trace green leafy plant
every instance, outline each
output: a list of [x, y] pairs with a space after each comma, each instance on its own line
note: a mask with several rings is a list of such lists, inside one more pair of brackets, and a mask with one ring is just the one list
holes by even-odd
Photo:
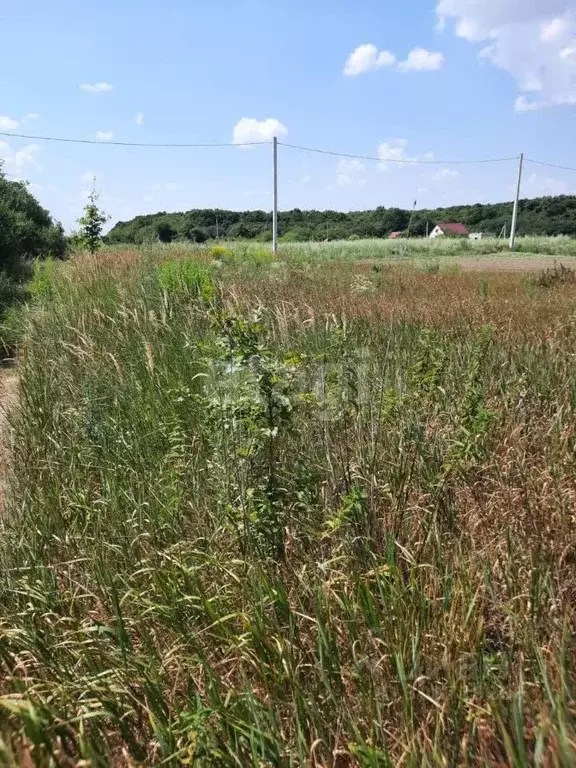
[[103, 228], [109, 217], [97, 206], [99, 195], [96, 190], [96, 180], [94, 176], [93, 188], [88, 196], [88, 202], [85, 207], [83, 216], [78, 219], [79, 228], [78, 235], [78, 239], [87, 250], [93, 255], [99, 250], [102, 244], [102, 238]]

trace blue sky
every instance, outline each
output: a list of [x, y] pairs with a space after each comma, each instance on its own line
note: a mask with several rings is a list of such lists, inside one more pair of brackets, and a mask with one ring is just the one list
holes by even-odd
[[[90, 3], [79, 0], [5, 0], [0, 7], [2, 38], [0, 77], [0, 131], [99, 140], [98, 145], [57, 144], [0, 135], [0, 152], [9, 176], [28, 180], [41, 202], [70, 229], [81, 212], [92, 173], [97, 176], [101, 202], [114, 221], [142, 213], [209, 207], [242, 209], [271, 207], [270, 147], [190, 149], [130, 148], [109, 145], [109, 139], [131, 142], [228, 142], [271, 137], [276, 131], [284, 142], [383, 158], [383, 163], [342, 160], [280, 147], [280, 207], [355, 209], [380, 205], [409, 207], [417, 194], [419, 207], [511, 199], [516, 171], [514, 162], [490, 165], [398, 165], [394, 159], [446, 160], [516, 156], [523, 150], [529, 157], [576, 167], [574, 144], [576, 108], [576, 0], [322, 0], [165, 0], [162, 4], [150, 0]], [[527, 164], [523, 195], [576, 193], [576, 173]]]

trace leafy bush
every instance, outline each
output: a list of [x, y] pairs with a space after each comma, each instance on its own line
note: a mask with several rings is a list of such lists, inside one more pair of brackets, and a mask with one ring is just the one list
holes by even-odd
[[51, 296], [53, 292], [53, 283], [55, 262], [52, 258], [34, 263], [32, 278], [27, 287], [29, 293], [32, 298], [46, 298]]
[[212, 257], [217, 260], [225, 259], [232, 256], [232, 251], [226, 247], [218, 245], [212, 247], [210, 253]]
[[216, 293], [215, 286], [209, 271], [205, 266], [191, 259], [173, 259], [163, 262], [158, 268], [158, 276], [161, 287], [166, 291], [172, 294], [184, 294], [191, 295], [209, 304], [214, 300]]
[[25, 183], [6, 180], [0, 167], [0, 270], [18, 278], [26, 277], [28, 263], [35, 258], [63, 258], [66, 252], [66, 242], [62, 226], [53, 222], [49, 214], [30, 193]]
[[156, 225], [156, 232], [157, 238], [160, 242], [165, 243], [169, 243], [175, 240], [178, 234], [176, 230], [169, 224], [165, 222], [161, 222]]

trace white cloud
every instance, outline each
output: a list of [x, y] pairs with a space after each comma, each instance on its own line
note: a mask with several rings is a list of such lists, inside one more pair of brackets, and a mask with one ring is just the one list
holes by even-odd
[[[419, 159], [416, 157], [411, 157], [406, 154], [407, 140], [399, 137], [398, 139], [390, 140], [386, 142], [382, 142], [378, 147], [378, 156], [382, 162], [386, 163], [393, 162], [404, 162]], [[383, 166], [380, 168], [384, 168], [387, 166]]]
[[92, 184], [97, 175], [93, 172], [91, 171], [87, 171], [81, 175], [80, 179], [83, 183], [88, 184]]
[[393, 66], [396, 61], [396, 57], [390, 52], [386, 50], [379, 51], [377, 47], [372, 43], [360, 45], [351, 53], [346, 62], [344, 69], [343, 74], [347, 76], [357, 76], [363, 73], [385, 67]]
[[12, 131], [17, 129], [19, 125], [19, 122], [7, 116], [0, 115], [0, 130], [5, 131]]
[[21, 179], [24, 172], [29, 169], [36, 170], [41, 170], [37, 162], [37, 156], [40, 151], [40, 146], [32, 144], [24, 146], [15, 151], [7, 142], [0, 142], [0, 157], [4, 162], [4, 169], [7, 174], [17, 179]]
[[144, 120], [144, 114], [141, 112], [139, 112], [136, 116], [135, 121], [136, 119], [136, 124], [140, 126], [143, 124]]
[[306, 174], [300, 179], [300, 183], [304, 184], [308, 184], [311, 183], [312, 179], [312, 177], [310, 174]]
[[154, 200], [154, 196], [149, 194], [145, 195], [144, 195], [142, 199], [145, 202], [151, 202]]
[[96, 140], [105, 142], [114, 140], [114, 133], [111, 131], [105, 131], [101, 130], [96, 133]]
[[542, 42], [552, 42], [564, 35], [567, 29], [568, 23], [567, 19], [564, 17], [557, 17], [549, 21], [545, 22], [541, 24], [540, 38]]
[[417, 47], [410, 51], [406, 60], [402, 61], [398, 64], [398, 69], [403, 72], [412, 71], [434, 71], [440, 69], [444, 62], [444, 57], [442, 53], [438, 52], [432, 52], [422, 48]]
[[98, 82], [93, 84], [84, 83], [79, 86], [81, 90], [94, 93], [98, 93], [109, 92], [113, 90], [114, 86], [109, 83], [105, 82]]
[[539, 109], [540, 105], [537, 101], [530, 100], [524, 95], [522, 94], [517, 96], [514, 103], [514, 107], [515, 111], [520, 112], [524, 112], [531, 111]]
[[576, 0], [459, 0], [438, 0], [436, 8], [439, 19], [454, 19], [456, 35], [471, 42], [487, 41], [479, 56], [504, 71], [516, 80], [521, 93], [539, 92], [538, 100], [517, 100], [516, 107], [520, 112], [550, 106], [576, 104], [576, 56], [572, 56], [571, 52], [576, 34]]
[[336, 182], [338, 186], [346, 186], [354, 184], [361, 184], [366, 183], [365, 173], [366, 169], [365, 163], [358, 159], [354, 158], [339, 158], [337, 166]]
[[42, 193], [53, 193], [57, 191], [57, 188], [53, 185], [49, 184], [45, 185], [37, 183], [29, 183], [28, 187], [31, 192], [36, 195]]
[[239, 120], [233, 130], [233, 143], [237, 145], [271, 141], [275, 137], [285, 136], [288, 132], [287, 128], [277, 119], [271, 118], [260, 120], [245, 117]]
[[378, 57], [376, 63], [378, 68], [389, 67], [394, 65], [396, 61], [396, 56], [388, 50], [383, 50], [379, 52]]
[[573, 193], [573, 189], [568, 182], [564, 180], [560, 180], [550, 177], [546, 177], [533, 173], [525, 181], [523, 185], [523, 194], [527, 195], [531, 197], [538, 196], [552, 196]]
[[401, 138], [395, 138], [397, 139], [388, 140], [379, 144], [377, 151], [378, 157], [382, 161], [378, 166], [378, 171], [385, 172], [393, 165], [400, 167], [405, 163], [409, 163], [419, 161], [429, 161], [434, 159], [434, 152], [426, 152], [421, 155], [414, 155], [408, 154], [406, 150], [408, 145], [407, 139]]
[[365, 170], [365, 163], [358, 159], [354, 158], [340, 158], [338, 164], [339, 171], [344, 172], [350, 172], [353, 174], [363, 173]]
[[442, 168], [431, 177], [433, 181], [441, 182], [445, 180], [452, 179], [459, 177], [459, 172], [455, 170], [447, 168]]
[[33, 121], [39, 119], [40, 115], [36, 113], [32, 112], [29, 112], [24, 119], [29, 121]]
[[561, 59], [566, 60], [574, 60], [576, 63], [576, 45], [572, 45], [574, 46], [569, 46], [565, 48], [561, 49], [559, 55]]

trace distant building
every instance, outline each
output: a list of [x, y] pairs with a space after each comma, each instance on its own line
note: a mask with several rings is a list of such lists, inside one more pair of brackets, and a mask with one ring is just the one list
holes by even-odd
[[441, 236], [446, 236], [469, 237], [471, 233], [463, 224], [457, 223], [438, 223], [429, 236], [431, 240]]
[[394, 231], [396, 232], [391, 232], [389, 236], [389, 239], [397, 239], [401, 237], [403, 233], [400, 231]]
[[476, 232], [478, 233], [470, 233], [468, 237], [469, 237], [470, 240], [480, 240], [496, 238], [494, 234], [490, 233]]

